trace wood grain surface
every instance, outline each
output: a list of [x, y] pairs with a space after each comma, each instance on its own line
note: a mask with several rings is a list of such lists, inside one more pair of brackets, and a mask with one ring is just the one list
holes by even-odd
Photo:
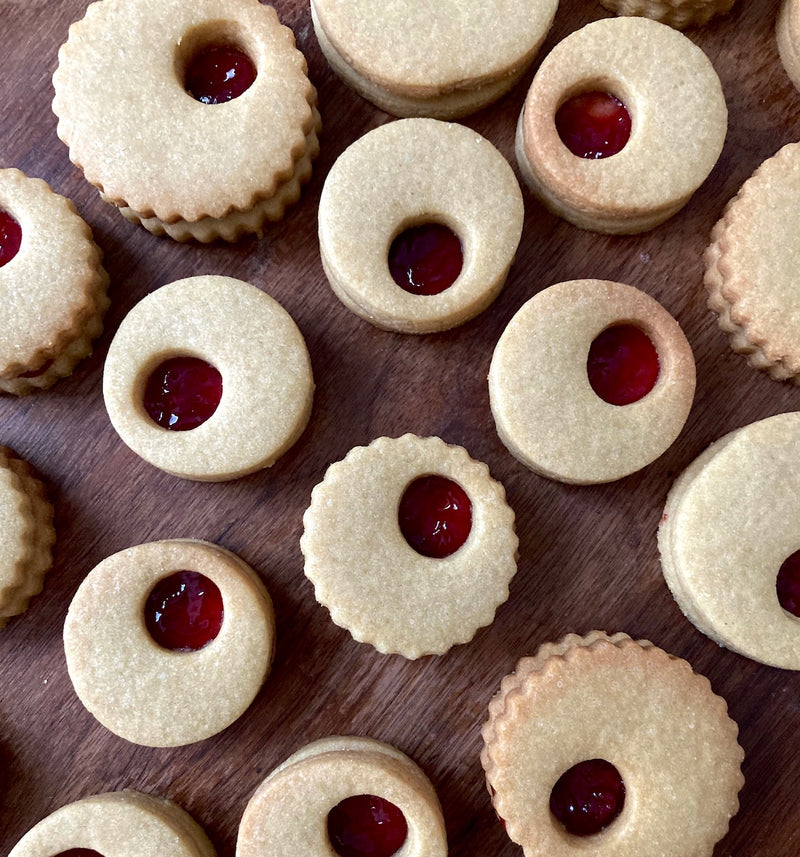
[[[760, 665], [716, 646], [684, 619], [661, 577], [655, 533], [671, 480], [714, 439], [754, 419], [800, 408], [800, 389], [770, 380], [732, 352], [705, 306], [701, 255], [723, 206], [763, 159], [800, 135], [800, 98], [782, 69], [774, 40], [775, 2], [741, 0], [730, 15], [686, 34], [706, 51], [722, 80], [730, 112], [729, 133], [719, 164], [685, 209], [651, 234], [618, 238], [583, 232], [550, 215], [526, 192], [526, 221], [518, 256], [500, 298], [476, 320], [448, 333], [416, 337], [382, 332], [349, 313], [332, 294], [321, 268], [316, 232], [316, 207], [327, 171], [348, 143], [390, 118], [349, 91], [330, 71], [317, 45], [306, 0], [276, 0], [275, 6], [307, 57], [325, 125], [314, 175], [300, 202], [261, 239], [199, 247], [154, 237], [126, 221], [87, 184], [56, 136], [51, 77], [70, 22], [82, 17], [87, 0], [0, 0], [0, 166], [16, 166], [73, 199], [105, 253], [112, 303], [97, 349], [71, 376], [43, 394], [0, 400], [0, 439], [33, 463], [47, 483], [55, 505], [58, 543], [44, 592], [0, 633], [0, 850], [4, 855], [35, 822], [65, 803], [101, 791], [131, 788], [173, 798], [207, 830], [221, 857], [233, 857], [238, 824], [248, 798], [267, 773], [303, 743], [333, 733], [367, 735], [390, 742], [412, 756], [430, 776], [441, 798], [452, 857], [521, 855], [492, 812], [479, 763], [480, 731], [490, 699], [519, 657], [570, 631], [623, 630], [688, 659], [727, 700], [746, 752], [741, 808], [714, 854], [771, 857], [800, 853], [797, 800], [800, 675]], [[329, 464], [376, 437], [412, 431], [462, 445], [504, 484], [517, 517], [521, 559], [508, 601], [471, 643], [417, 662], [382, 655], [333, 625], [304, 575], [299, 540], [311, 491]], [[275, 601], [279, 641], [273, 671], [251, 707], [235, 724], [211, 740], [164, 751], [132, 745], [108, 732], [80, 705], [66, 672], [61, 633], [68, 605], [81, 580], [103, 557], [133, 544], [168, 537], [203, 538], [233, 550], [260, 572]], [[144, 463], [123, 445], [108, 421], [101, 394], [102, 365], [111, 339], [125, 313], [146, 294], [171, 280], [200, 273], [224, 273], [252, 282], [276, 298], [294, 317], [309, 345], [317, 387], [311, 422], [298, 443], [269, 470], [230, 483], [202, 484], [178, 480]], [[495, 433], [485, 379], [494, 345], [509, 319], [528, 298], [550, 284], [577, 277], [613, 278], [647, 290], [678, 318], [695, 351], [699, 384], [692, 413], [680, 438], [656, 463], [620, 482], [594, 487], [571, 487], [535, 476], [509, 455]], [[535, 66], [507, 97], [464, 122], [486, 136], [513, 162], [513, 129]], [[569, 32], [608, 13], [592, 1], [564, 0], [539, 58]]]

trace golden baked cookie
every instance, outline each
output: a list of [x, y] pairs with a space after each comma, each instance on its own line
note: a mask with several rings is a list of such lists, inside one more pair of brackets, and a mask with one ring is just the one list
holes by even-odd
[[445, 827], [436, 793], [422, 770], [402, 752], [387, 744], [368, 738], [335, 736], [313, 742], [295, 753], [266, 778], [248, 803], [239, 828], [235, 857], [327, 857], [332, 854], [352, 854], [355, 842], [361, 843], [363, 853], [378, 854], [402, 853], [404, 857], [447, 857], [447, 847]]
[[465, 126], [428, 119], [404, 119], [375, 128], [350, 146], [337, 160], [326, 179], [319, 205], [319, 237], [322, 262], [333, 291], [350, 310], [380, 328], [411, 333], [426, 333], [448, 329], [465, 322], [484, 310], [501, 291], [521, 236], [524, 214], [522, 195], [510, 164], [488, 140]]
[[705, 280], [709, 308], [717, 314], [720, 328], [727, 333], [733, 350], [746, 356], [751, 365], [768, 373], [772, 378], [800, 383], [800, 317], [796, 311], [800, 294], [793, 237], [800, 226], [800, 144], [794, 143], [785, 146], [775, 155], [765, 161], [745, 183], [726, 207], [723, 215], [712, 230], [711, 242], [705, 253]]
[[619, 15], [644, 16], [679, 29], [691, 26], [700, 26], [706, 24], [713, 16], [728, 13], [736, 0], [600, 0], [601, 4], [607, 9]]
[[205, 833], [189, 814], [171, 801], [131, 790], [92, 795], [62, 807], [43, 819], [22, 838], [12, 850], [9, 857], [54, 857], [98, 854], [107, 857], [215, 857], [215, 850]]
[[571, 633], [558, 643], [542, 646], [535, 656], [521, 659], [489, 706], [489, 719], [483, 728], [484, 747], [481, 758], [493, 803], [511, 839], [522, 846], [525, 857], [566, 857], [583, 854], [614, 857], [711, 857], [715, 843], [725, 835], [731, 817], [737, 812], [743, 752], [737, 741], [738, 726], [729, 718], [725, 701], [713, 693], [707, 679], [693, 672], [690, 665], [645, 641], [594, 631], [583, 637]]
[[800, 89], [800, 4], [795, 0], [782, 0], [776, 24], [776, 36], [780, 59], [788, 76], [796, 88]]
[[92, 239], [92, 232], [68, 199], [55, 193], [44, 181], [28, 177], [17, 169], [0, 169], [0, 391], [21, 395], [48, 387], [60, 378], [71, 374], [76, 364], [91, 352], [92, 342], [102, 332], [102, 317], [109, 304], [107, 295], [108, 277], [102, 266], [102, 253]]
[[533, 60], [549, 30], [557, 7], [557, 0], [500, 0], [493, 3], [472, 0], [443, 4], [412, 0], [401, 3], [375, 3], [368, 0], [311, 0], [312, 19], [320, 47], [333, 70], [359, 94], [388, 113], [398, 116], [425, 116], [448, 120], [469, 114], [501, 97], [518, 81]]
[[52, 565], [52, 548], [56, 538], [53, 523], [53, 508], [47, 498], [43, 484], [34, 475], [31, 467], [8, 447], [0, 446], [0, 627], [6, 624], [9, 618], [25, 611], [31, 598], [42, 590], [45, 575]]
[[695, 366], [691, 348], [677, 322], [656, 300], [632, 286], [603, 280], [577, 280], [556, 284], [536, 294], [512, 318], [496, 345], [489, 370], [490, 403], [498, 434], [510, 452], [526, 466], [544, 476], [566, 482], [585, 484], [613, 481], [641, 469], [661, 455], [678, 436], [690, 412], [695, 388]]
[[310, 162], [318, 151], [316, 93], [308, 79], [305, 57], [296, 49], [292, 31], [280, 24], [274, 8], [252, 0], [105, 0], [90, 4], [83, 19], [72, 25], [53, 78], [59, 137], [69, 146], [70, 158], [112, 204], [156, 234], [165, 232], [177, 240], [235, 240], [245, 233], [261, 233], [264, 222], [282, 217], [286, 204], [295, 201], [310, 175]]
[[520, 169], [529, 187], [553, 213], [584, 229], [610, 233], [633, 234], [654, 228], [681, 209], [711, 172], [721, 152], [727, 129], [727, 109], [719, 78], [705, 54], [684, 35], [666, 25], [644, 18], [625, 17], [597, 20], [564, 38], [549, 54], [536, 72], [519, 118], [515, 148]]
[[682, 611], [700, 630], [721, 645], [760, 662], [785, 669], [800, 669], [800, 541], [796, 524], [800, 510], [800, 413], [793, 412], [775, 416], [738, 428], [711, 445], [676, 480], [668, 496], [657, 538], [665, 580]]
[[203, 481], [230, 480], [271, 465], [296, 442], [308, 422], [313, 400], [314, 384], [308, 352], [303, 337], [291, 317], [274, 299], [256, 287], [233, 278], [208, 275], [176, 281], [157, 289], [133, 307], [118, 329], [108, 351], [103, 378], [103, 392], [110, 420], [124, 442], [147, 462], [179, 477]]
[[470, 641], [478, 629], [491, 623], [498, 606], [508, 598], [508, 585], [515, 572], [518, 540], [514, 530], [514, 513], [506, 503], [504, 487], [491, 478], [487, 466], [470, 458], [465, 450], [434, 437], [422, 438], [408, 434], [398, 438], [379, 438], [366, 447], [353, 448], [342, 461], [332, 464], [312, 493], [311, 503], [304, 515], [304, 532], [300, 542], [305, 561], [305, 575], [314, 583], [316, 599], [329, 610], [333, 622], [347, 629], [356, 640], [369, 643], [382, 652], [398, 653], [410, 658], [443, 653], [456, 644]]
[[184, 745], [210, 737], [233, 723], [249, 706], [269, 673], [274, 650], [275, 626], [271, 600], [257, 573], [234, 554], [210, 543], [193, 540], [167, 540], [134, 546], [106, 558], [88, 574], [72, 600], [64, 626], [64, 645], [69, 676], [82, 703], [107, 729], [133, 743], [157, 747]]

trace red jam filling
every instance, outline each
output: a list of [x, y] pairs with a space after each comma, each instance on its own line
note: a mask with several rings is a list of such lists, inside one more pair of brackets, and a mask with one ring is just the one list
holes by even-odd
[[420, 295], [436, 295], [450, 287], [460, 275], [463, 264], [463, 249], [458, 236], [444, 225], [432, 222], [419, 225], [406, 230], [395, 238], [389, 250], [389, 269], [395, 283], [409, 293]]
[[185, 90], [196, 99], [205, 104], [218, 104], [233, 100], [243, 94], [255, 81], [257, 74], [255, 66], [248, 56], [236, 47], [220, 45], [210, 45], [195, 54], [187, 67], [185, 79]]
[[93, 849], [83, 848], [75, 848], [60, 852], [53, 857], [103, 857], [103, 855]]
[[223, 621], [223, 603], [221, 594], [216, 584], [198, 572], [181, 570], [161, 579], [154, 587], [148, 597], [145, 606], [145, 622], [152, 639], [163, 648], [184, 652], [197, 651], [215, 639], [219, 632]]
[[193, 357], [176, 357], [162, 362], [149, 376], [144, 393], [143, 405], [151, 419], [164, 428], [176, 431], [191, 430], [202, 424], [214, 414], [222, 397], [222, 376], [216, 368], [204, 361]]
[[658, 378], [660, 369], [658, 354], [654, 345], [647, 335], [638, 328], [628, 323], [607, 328], [593, 342], [590, 348], [587, 363], [587, 371], [590, 384], [595, 393], [606, 402], [615, 405], [625, 405], [635, 402], [647, 395], [654, 387]]
[[472, 524], [472, 504], [466, 492], [454, 481], [438, 475], [428, 475], [417, 478], [406, 488], [399, 505], [398, 518], [401, 531], [409, 545], [422, 555], [435, 558], [444, 558], [456, 552], [468, 538]]
[[328, 812], [327, 825], [328, 837], [335, 852], [342, 857], [391, 857], [401, 848], [407, 838], [407, 822], [401, 810], [389, 801], [373, 795], [361, 795], [349, 796]]
[[791, 613], [795, 616], [800, 617], [800, 549], [788, 557], [783, 563], [778, 573], [776, 586], [778, 599], [783, 609]]
[[587, 159], [602, 159], [616, 154], [624, 148], [630, 138], [631, 128], [631, 119], [627, 109], [621, 101], [609, 93], [601, 91], [592, 91], [577, 95], [567, 100], [556, 112], [555, 123], [557, 131], [562, 141], [574, 155]]
[[602, 830], [615, 820], [624, 806], [625, 786], [616, 768], [610, 763], [601, 759], [592, 759], [577, 764], [564, 773], [552, 789], [550, 799], [550, 811], [569, 833], [578, 836], [590, 836]]
[[21, 243], [22, 234], [21, 227], [11, 215], [4, 211], [0, 211], [0, 268], [11, 261], [18, 253]]

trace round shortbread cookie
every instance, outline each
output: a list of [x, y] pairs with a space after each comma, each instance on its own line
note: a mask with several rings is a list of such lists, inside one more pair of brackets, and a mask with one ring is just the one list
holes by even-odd
[[[233, 723], [249, 706], [268, 675], [274, 651], [275, 629], [271, 600], [257, 573], [235, 555], [215, 545], [193, 540], [169, 540], [133, 546], [104, 559], [83, 581], [71, 603], [64, 626], [64, 642], [68, 671], [77, 695], [88, 710], [109, 730], [133, 743], [157, 747], [179, 746], [208, 738]], [[181, 570], [201, 574], [219, 588], [223, 606], [222, 623], [218, 634], [203, 647], [194, 651], [171, 650], [156, 643], [146, 624], [145, 605], [156, 584]]]
[[[564, 38], [547, 56], [536, 73], [519, 118], [515, 150], [522, 174], [531, 189], [553, 212], [581, 228], [608, 233], [632, 234], [653, 228], [681, 209], [710, 173], [721, 152], [727, 129], [727, 109], [719, 77], [705, 54], [685, 36], [666, 25], [645, 18], [624, 17], [597, 20]], [[560, 139], [554, 118], [559, 107], [572, 96], [599, 88], [622, 101], [632, 119], [630, 138], [622, 150], [608, 158], [588, 159], [574, 155]]]
[[[688, 416], [695, 391], [695, 366], [691, 348], [677, 322], [660, 304], [644, 292], [624, 284], [598, 280], [576, 280], [553, 285], [531, 298], [514, 316], [499, 339], [493, 355], [489, 373], [490, 404], [499, 436], [511, 453], [529, 468], [544, 476], [566, 482], [585, 484], [613, 481], [641, 469], [661, 455], [678, 436]], [[658, 355], [659, 371], [655, 385], [645, 397], [626, 405], [609, 404], [593, 391], [586, 368], [591, 344], [604, 331], [622, 323], [638, 327], [651, 341]]]
[[[522, 658], [513, 674], [504, 677], [499, 694], [492, 700], [483, 733], [485, 745], [481, 757], [493, 803], [511, 839], [521, 845], [526, 857], [570, 857], [588, 853], [618, 857], [709, 857], [738, 808], [738, 793], [743, 783], [740, 767], [744, 754], [737, 741], [738, 728], [728, 715], [725, 701], [713, 693], [707, 678], [694, 673], [687, 662], [667, 654], [647, 641], [636, 642], [624, 634], [609, 635], [595, 631], [583, 637], [569, 635], [558, 644], [544, 646], [533, 658]], [[584, 837], [569, 832], [550, 810], [551, 791], [564, 772], [587, 760], [602, 760], [614, 766], [624, 783], [624, 801], [619, 815], [600, 831]]]
[[800, 548], [797, 526], [800, 507], [800, 412], [774, 416], [737, 429], [714, 443], [692, 463], [674, 483], [667, 500], [657, 538], [665, 579], [684, 614], [704, 633], [723, 646], [762, 663], [786, 669], [800, 669], [800, 620], [781, 606], [776, 589], [778, 573], [784, 561]]
[[[431, 119], [406, 119], [383, 125], [357, 140], [339, 157], [326, 179], [319, 206], [319, 238], [323, 268], [336, 295], [355, 313], [378, 327], [409, 333], [423, 333], [444, 330], [463, 323], [484, 310], [502, 289], [522, 233], [524, 209], [521, 191], [509, 163], [489, 141], [467, 127]], [[391, 276], [388, 259], [393, 240], [410, 227], [433, 222], [450, 228], [462, 243], [463, 268], [453, 284], [436, 295], [404, 290]]]
[[[144, 0], [106, 0], [90, 4], [83, 19], [71, 26], [68, 41], [62, 46], [53, 80], [59, 137], [70, 147], [70, 157], [109, 202], [126, 209], [126, 214], [155, 231], [173, 232], [166, 225], [181, 224], [176, 237], [209, 240], [215, 237], [235, 238], [245, 231], [259, 231], [265, 218], [282, 214], [283, 204], [295, 195], [284, 193], [284, 186], [298, 179], [298, 165], [308, 151], [317, 151], [316, 93], [307, 76], [306, 60], [296, 48], [292, 31], [280, 24], [275, 9], [253, 0]], [[256, 79], [244, 93], [224, 103], [206, 104], [188, 94], [185, 71], [200, 49], [229, 45], [243, 52], [255, 66]], [[280, 198], [279, 211], [258, 205]], [[233, 214], [240, 218], [232, 228], [224, 219]], [[216, 230], [215, 218], [225, 221]]]
[[713, 16], [728, 13], [736, 0], [600, 0], [601, 4], [607, 9], [619, 15], [647, 17], [678, 29], [687, 27], [705, 25]]
[[407, 857], [447, 857], [446, 832], [437, 796], [429, 780], [418, 766], [402, 752], [387, 744], [369, 738], [333, 736], [313, 742], [295, 753], [266, 778], [248, 803], [239, 828], [236, 857], [255, 857], [268, 853], [277, 857], [327, 857], [333, 852], [327, 829], [328, 814], [342, 801], [357, 796], [375, 796], [391, 803], [402, 812], [408, 829], [401, 853]]
[[[301, 547], [305, 560], [305, 573], [314, 585], [317, 600], [330, 611], [333, 622], [349, 631], [356, 640], [369, 643], [382, 652], [398, 653], [410, 658], [443, 653], [456, 644], [469, 641], [478, 629], [491, 623], [498, 606], [508, 598], [508, 585], [516, 570], [518, 540], [514, 530], [514, 513], [506, 503], [504, 487], [490, 477], [487, 466], [470, 458], [464, 448], [448, 445], [438, 438], [422, 438], [409, 434], [396, 439], [379, 438], [366, 447], [354, 447], [342, 461], [330, 465], [323, 481], [313, 489], [311, 504], [305, 513]], [[398, 519], [403, 493], [419, 476], [440, 475], [458, 484], [466, 493], [471, 504], [471, 526], [466, 540], [455, 552], [441, 558], [419, 553], [405, 538]]]
[[451, 119], [467, 115], [498, 99], [518, 81], [533, 60], [549, 30], [557, 7], [557, 0], [496, 0], [491, 5], [477, 0], [463, 0], [455, 4], [433, 4], [420, 0], [376, 4], [367, 0], [311, 0], [312, 18], [320, 46], [332, 69], [360, 95], [395, 116], [426, 116], [441, 119]]
[[783, 0], [776, 22], [776, 36], [780, 59], [789, 78], [797, 89], [800, 89], [800, 2], [796, 0]]
[[[71, 373], [77, 363], [91, 352], [92, 342], [102, 332], [102, 317], [109, 304], [107, 294], [108, 276], [102, 266], [102, 254], [93, 240], [91, 230], [78, 213], [70, 200], [57, 194], [43, 180], [30, 178], [17, 169], [1, 169], [0, 174], [0, 218], [9, 215], [18, 226], [19, 249], [8, 262], [0, 263], [0, 390], [19, 395], [47, 387]], [[3, 224], [0, 220], [0, 257], [7, 255], [3, 251]]]
[[42, 820], [23, 837], [12, 850], [9, 857], [50, 857], [75, 850], [96, 852], [106, 857], [165, 857], [214, 857], [215, 851], [202, 828], [182, 809], [171, 801], [129, 790], [91, 796], [63, 806]]
[[[211, 275], [183, 279], [159, 288], [134, 306], [120, 325], [108, 351], [103, 378], [103, 392], [110, 420], [124, 442], [147, 462], [177, 476], [203, 481], [217, 481], [235, 478], [271, 465], [296, 442], [308, 422], [313, 400], [314, 384], [308, 352], [303, 337], [292, 318], [274, 299], [256, 287], [233, 278]], [[188, 431], [173, 431], [151, 420], [142, 403], [149, 374], [167, 359], [183, 355], [199, 358], [216, 368], [222, 376], [222, 396], [217, 408], [208, 420]]]

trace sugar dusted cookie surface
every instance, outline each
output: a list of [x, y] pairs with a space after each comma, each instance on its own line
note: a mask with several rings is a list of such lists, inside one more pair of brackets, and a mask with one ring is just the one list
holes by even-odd
[[[543, 645], [534, 657], [520, 659], [515, 672], [505, 677], [489, 708], [489, 719], [484, 726], [482, 761], [494, 806], [512, 840], [521, 845], [526, 857], [566, 857], [590, 852], [599, 857], [656, 857], [686, 855], [710, 857], [716, 843], [726, 833], [730, 818], [737, 812], [743, 752], [737, 741], [738, 726], [729, 718], [725, 701], [713, 693], [707, 679], [693, 672], [689, 664], [644, 641], [635, 641], [626, 635], [594, 631], [583, 637], [572, 634], [557, 643]], [[599, 760], [611, 764], [623, 782], [624, 794], [618, 814], [603, 828], [586, 836], [575, 832], [552, 812], [551, 793], [562, 776], [580, 763]]]
[[[268, 853], [277, 857], [326, 857], [331, 854], [356, 853], [353, 843], [360, 843], [363, 850], [372, 845], [374, 850], [363, 853], [393, 853], [384, 845], [382, 850], [376, 844], [376, 838], [393, 837], [406, 857], [446, 857], [447, 845], [445, 827], [436, 793], [423, 771], [406, 755], [392, 746], [369, 738], [335, 736], [314, 741], [292, 755], [265, 779], [247, 805], [239, 828], [236, 857], [256, 857]], [[369, 804], [375, 805], [376, 800], [381, 802], [373, 817], [381, 820], [380, 825], [374, 824]], [[367, 807], [361, 812], [353, 801], [365, 803]], [[393, 830], [402, 827], [398, 835]]]
[[430, 3], [419, 0], [375, 4], [369, 0], [312, 0], [311, 8], [315, 30], [321, 47], [332, 68], [351, 87], [385, 111], [398, 116], [427, 116], [447, 120], [471, 113], [499, 98], [515, 84], [530, 64], [548, 32], [557, 7], [557, 0], [498, 0], [490, 4], [476, 0], [464, 0], [458, 3]]
[[62, 854], [100, 854], [104, 857], [160, 857], [215, 857], [215, 850], [203, 830], [183, 809], [168, 800], [129, 790], [94, 795], [63, 806], [42, 820], [23, 837], [12, 850], [9, 857], [49, 857]]
[[68, 671], [77, 695], [89, 711], [109, 730], [133, 743], [156, 747], [180, 746], [210, 737], [233, 723], [250, 705], [269, 672], [274, 651], [275, 629], [271, 600], [257, 573], [235, 555], [215, 545], [195, 540], [169, 540], [133, 546], [106, 558], [88, 574], [72, 600], [64, 626], [64, 642]]
[[57, 194], [42, 180], [31, 178], [17, 169], [1, 169], [0, 174], [0, 390], [20, 396], [48, 386], [70, 374], [77, 363], [91, 352], [93, 341], [102, 331], [102, 317], [109, 303], [107, 295], [108, 277], [102, 266], [102, 253], [94, 242], [90, 228], [79, 215], [71, 201]]
[[781, 567], [800, 547], [796, 523], [800, 514], [800, 413], [792, 412], [775, 416], [741, 427], [718, 440], [689, 465], [670, 490], [659, 530], [658, 542], [664, 576], [677, 602], [689, 620], [719, 644], [762, 663], [786, 669], [800, 669], [800, 620], [782, 607], [776, 586]]
[[[316, 93], [307, 76], [305, 57], [296, 49], [292, 32], [280, 24], [275, 10], [254, 0], [201, 0], [189, 3], [178, 0], [105, 0], [89, 5], [84, 18], [71, 27], [68, 41], [62, 46], [54, 79], [54, 111], [59, 118], [58, 132], [88, 180], [129, 217], [157, 233], [166, 232], [179, 240], [234, 240], [246, 232], [260, 232], [265, 220], [281, 218], [285, 205], [298, 199], [300, 184], [310, 177], [310, 159], [317, 155], [319, 118], [315, 108]], [[251, 61], [256, 74], [253, 82], [242, 94], [220, 103], [203, 103], [187, 91], [187, 71], [201, 51], [220, 46], [235, 47]]]
[[[488, 140], [465, 126], [431, 119], [406, 119], [384, 125], [362, 136], [341, 155], [326, 178], [319, 209], [319, 238], [323, 267], [335, 293], [349, 309], [379, 327], [402, 332], [424, 333], [448, 329], [467, 321], [485, 309], [502, 289], [522, 233], [524, 210], [521, 191], [509, 163]], [[412, 228], [435, 224], [449, 228], [461, 245], [461, 265], [452, 285], [436, 292], [424, 291], [413, 270], [396, 280], [389, 268], [395, 241]]]
[[[203, 481], [218, 481], [235, 478], [271, 465], [298, 439], [308, 421], [312, 406], [314, 386], [310, 360], [303, 336], [288, 313], [271, 297], [253, 285], [228, 277], [207, 275], [173, 282], [148, 295], [128, 313], [117, 331], [109, 349], [104, 369], [103, 390], [108, 414], [119, 435], [132, 450], [153, 465], [181, 477]], [[171, 358], [186, 358], [203, 362], [219, 374], [216, 402], [205, 420], [188, 430], [172, 430], [170, 418], [157, 423], [146, 409], [148, 384]]]
[[[577, 280], [553, 285], [531, 298], [514, 316], [497, 342], [489, 371], [490, 404], [499, 436], [515, 457], [538, 474], [562, 481], [583, 484], [613, 481], [641, 469], [662, 454], [678, 436], [688, 416], [695, 390], [695, 366], [691, 348], [676, 321], [656, 300], [640, 290], [624, 284], [598, 280]], [[626, 404], [616, 404], [602, 398], [593, 388], [589, 369], [593, 347], [609, 330], [631, 328], [644, 334], [657, 355], [657, 375], [649, 392]]]
[[[355, 639], [372, 644], [378, 651], [399, 653], [409, 658], [443, 653], [456, 644], [469, 641], [478, 629], [490, 623], [498, 606], [508, 598], [508, 585], [516, 570], [517, 537], [514, 531], [514, 514], [505, 501], [504, 487], [490, 477], [487, 466], [470, 458], [464, 448], [448, 445], [438, 438], [421, 438], [409, 434], [396, 439], [379, 438], [366, 447], [356, 447], [341, 461], [330, 466], [323, 481], [313, 490], [311, 503], [304, 516], [304, 532], [301, 540], [306, 576], [314, 583], [316, 599], [330, 611], [333, 622], [348, 629]], [[429, 497], [431, 506], [420, 528], [457, 534], [449, 544], [435, 544], [414, 532], [415, 506], [424, 510]], [[438, 495], [436, 486], [422, 484], [422, 497], [407, 493], [420, 478], [433, 475], [454, 484], [462, 493]], [[467, 524], [440, 517], [445, 508], [459, 507], [470, 516]], [[409, 514], [403, 515], [404, 501], [410, 503]]]

